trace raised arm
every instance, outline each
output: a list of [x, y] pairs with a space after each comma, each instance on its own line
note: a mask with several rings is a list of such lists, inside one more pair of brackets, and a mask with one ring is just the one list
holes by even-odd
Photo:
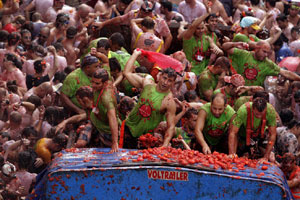
[[209, 14], [210, 13], [207, 13], [203, 15], [202, 16], [197, 18], [191, 25], [183, 34], [183, 39], [187, 40], [191, 38], [199, 25], [204, 21]]
[[142, 30], [137, 24], [142, 23], [140, 22], [144, 19], [143, 18], [140, 18], [136, 19], [132, 19], [131, 21], [131, 25], [132, 31], [135, 36], [136, 38], [140, 32], [144, 32]]
[[49, 46], [48, 49], [49, 52], [52, 53], [53, 57], [53, 67], [49, 70], [49, 74], [48, 75], [50, 80], [52, 79], [57, 70], [58, 66], [58, 60], [57, 55], [58, 57], [56, 50], [54, 46]]
[[234, 52], [234, 48], [247, 49], [248, 49], [249, 45], [247, 43], [241, 42], [229, 42], [225, 43], [222, 45], [222, 49], [228, 53], [230, 55], [232, 55]]

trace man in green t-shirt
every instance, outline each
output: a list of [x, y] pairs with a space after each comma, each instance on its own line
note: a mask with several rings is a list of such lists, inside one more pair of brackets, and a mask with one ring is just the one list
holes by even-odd
[[[207, 103], [201, 107], [199, 112], [197, 121], [195, 129], [195, 135], [198, 142], [202, 147], [203, 154], [210, 154], [213, 150], [217, 150], [226, 152], [227, 147], [226, 140], [227, 133], [230, 123], [233, 118], [235, 111], [226, 103], [227, 99], [224, 94], [218, 93], [214, 95], [213, 94], [211, 103]], [[224, 144], [225, 142], [225, 148]]]
[[[258, 97], [253, 100], [253, 103], [249, 102], [245, 104], [240, 107], [235, 118], [232, 123], [232, 128], [230, 129], [228, 141], [229, 151], [229, 155], [234, 156], [237, 151], [237, 147], [239, 147], [239, 155], [244, 155], [244, 153], [248, 153], [251, 158], [260, 158], [261, 161], [268, 161], [270, 157], [270, 154], [275, 142], [276, 138], [276, 112], [272, 105], [268, 104], [264, 98]], [[261, 148], [265, 148], [265, 151], [262, 153], [258, 152]], [[266, 139], [268, 140], [267, 145], [264, 146], [264, 142]], [[269, 134], [266, 134], [266, 128], [268, 128], [267, 133]]]
[[242, 33], [239, 33], [235, 35], [232, 41], [235, 42], [244, 42], [250, 44], [247, 42], [257, 42], [261, 40], [255, 36], [256, 32], [261, 29], [260, 28], [257, 24], [258, 20], [257, 18], [250, 16], [246, 16], [241, 20], [240, 25], [242, 29]]
[[64, 81], [61, 91], [61, 98], [63, 103], [72, 111], [76, 113], [83, 113], [85, 112], [81, 107], [77, 100], [75, 95], [77, 90], [82, 86], [87, 86], [91, 85], [91, 78], [93, 74], [100, 66], [99, 59], [93, 56], [86, 56], [83, 60], [81, 64], [81, 67], [75, 70], [68, 75]]
[[230, 66], [230, 62], [227, 57], [222, 56], [217, 59], [214, 65], [209, 66], [199, 75], [198, 82], [198, 90], [200, 98], [206, 100], [206, 101], [210, 101], [212, 95], [214, 90], [221, 88], [224, 84], [224, 77], [228, 72], [229, 74]]
[[244, 77], [246, 86], [264, 86], [264, 81], [267, 76], [276, 76], [280, 74], [286, 78], [292, 80], [296, 81], [300, 81], [300, 76], [290, 71], [282, 69], [276, 64], [272, 61], [267, 58], [271, 50], [269, 43], [265, 41], [259, 41], [256, 45], [254, 52], [250, 52], [246, 50], [242, 50], [248, 48], [248, 44], [241, 42], [228, 42], [223, 44], [223, 49], [229, 54], [232, 61], [233, 70], [232, 73], [236, 73], [240, 74]]
[[[150, 79], [144, 78], [140, 76], [133, 72], [134, 62], [141, 53], [140, 51], [135, 50], [133, 54], [130, 58], [126, 65], [124, 70], [124, 74], [127, 79], [134, 87], [138, 88], [142, 88], [141, 94], [137, 103], [127, 118], [125, 124], [125, 131], [124, 135], [125, 139], [124, 143], [126, 147], [135, 148], [137, 142], [137, 138], [142, 135], [154, 130], [161, 121], [166, 117], [167, 125], [168, 127], [164, 139], [163, 146], [168, 146], [171, 139], [175, 130], [175, 117], [176, 107], [174, 99], [170, 89], [174, 83], [177, 75], [174, 69], [170, 68], [165, 69], [159, 74], [158, 79], [158, 83], [156, 84]], [[121, 133], [121, 139], [123, 134]]]

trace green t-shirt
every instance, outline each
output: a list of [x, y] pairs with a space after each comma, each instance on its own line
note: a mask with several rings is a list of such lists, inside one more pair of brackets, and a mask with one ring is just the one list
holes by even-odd
[[80, 59], [81, 59], [81, 62], [83, 58], [90, 53], [92, 47], [93, 48], [97, 48], [97, 45], [98, 41], [102, 40], [103, 39], [108, 39], [105, 37], [102, 37], [95, 39], [90, 42], [89, 45], [85, 50], [83, 54]]
[[251, 34], [250, 36], [249, 34], [249, 38], [247, 35], [240, 33], [239, 33], [235, 35], [233, 39], [233, 42], [243, 42], [248, 43], [250, 40], [256, 42], [260, 41], [260, 39], [256, 36]]
[[207, 103], [200, 108], [200, 110], [205, 110], [206, 114], [205, 124], [202, 132], [206, 141], [211, 145], [217, 145], [226, 132], [228, 131], [229, 123], [232, 117], [235, 113], [235, 112], [231, 106], [227, 105], [224, 111], [221, 116], [217, 118], [212, 114], [211, 109], [211, 103]]
[[161, 113], [160, 110], [163, 99], [169, 94], [169, 92], [163, 93], [157, 91], [156, 89], [156, 85], [149, 84], [144, 87], [139, 99], [138, 102], [130, 113], [127, 119], [126, 120], [126, 124], [130, 130], [132, 134], [133, 137], [138, 137], [144, 134], [154, 130], [160, 122], [164, 120], [164, 113]]
[[[131, 56], [131, 55], [122, 49], [123, 50], [115, 51], [117, 52], [109, 51], [108, 56], [108, 58], [116, 58], [118, 60], [121, 67], [122, 72], [123, 71], [127, 62]], [[136, 60], [134, 64], [136, 66], [140, 66], [138, 62]]]
[[[215, 75], [207, 68], [199, 75], [198, 82], [198, 87], [199, 95], [201, 99], [205, 99], [204, 92], [208, 90], [212, 90], [214, 91], [218, 83], [218, 76], [220, 75]], [[211, 99], [206, 99], [207, 100], [209, 101]]]
[[[207, 66], [209, 62], [209, 58], [206, 58], [204, 54], [209, 50], [210, 45], [208, 40], [204, 38], [207, 36], [207, 35], [203, 34], [201, 40], [196, 40], [194, 36], [193, 36], [188, 40], [184, 40], [183, 38], [183, 50], [186, 55], [187, 59], [191, 62], [192, 66], [192, 67], [191, 71], [195, 73], [197, 76], [206, 69]], [[204, 58], [202, 59], [204, 60], [200, 61], [196, 59], [197, 52], [201, 52], [201, 47], [203, 48], [201, 56]], [[214, 33], [213, 37], [215, 43], [216, 41], [216, 35]], [[213, 36], [209, 35], [208, 36], [212, 37]], [[200, 44], [203, 43], [202, 45]]]
[[226, 92], [225, 87], [221, 87], [223, 88], [220, 88], [214, 91], [213, 94], [221, 93], [224, 94], [227, 98], [227, 104], [231, 105], [229, 106], [234, 106], [234, 105], [236, 98], [232, 96], [228, 93]]
[[81, 69], [80, 67], [69, 74], [64, 81], [63, 84], [61, 91], [62, 92], [67, 96], [68, 96], [73, 103], [77, 106], [81, 108], [81, 107], [77, 100], [75, 95], [78, 89], [82, 86], [91, 86], [91, 78], [86, 75]]
[[[239, 128], [240, 128], [239, 133], [241, 136], [245, 138], [246, 136], [247, 118], [247, 109], [246, 104], [243, 104], [238, 110], [235, 118], [233, 121], [233, 125]], [[272, 105], [268, 103], [267, 104], [266, 122], [266, 126], [271, 127], [277, 126], [276, 125], [276, 112]], [[261, 121], [261, 119], [257, 118], [254, 116], [253, 115], [254, 120], [253, 125], [254, 130], [252, 131], [258, 131], [256, 130], [260, 127]], [[252, 102], [250, 102], [250, 107], [252, 112]]]
[[273, 62], [267, 58], [263, 61], [254, 60], [253, 53], [248, 51], [235, 48], [233, 54], [229, 57], [232, 61], [232, 65], [238, 74], [240, 74], [244, 77], [245, 81], [245, 86], [264, 86], [264, 81], [267, 75], [268, 76], [277, 76], [280, 72], [280, 67]]
[[94, 92], [94, 105], [98, 106], [96, 108], [96, 112], [92, 110], [90, 117], [92, 124], [96, 127], [99, 132], [106, 133], [111, 133], [108, 116], [107, 115], [107, 111], [111, 109], [116, 109], [117, 105], [116, 97], [115, 96], [113, 87], [109, 86], [106, 87], [100, 97], [98, 105], [97, 105], [97, 101], [100, 93], [100, 91], [98, 91]]
[[237, 110], [244, 104], [248, 102], [252, 101], [253, 97], [251, 96], [244, 96], [240, 97], [235, 101], [234, 108], [235, 111], [239, 111]]

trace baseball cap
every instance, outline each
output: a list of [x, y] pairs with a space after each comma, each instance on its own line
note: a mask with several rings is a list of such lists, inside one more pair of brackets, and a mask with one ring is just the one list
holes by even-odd
[[235, 74], [231, 76], [226, 76], [225, 75], [224, 80], [226, 83], [230, 83], [237, 87], [242, 86], [244, 86], [245, 82], [244, 77], [239, 74]]
[[254, 17], [248, 16], [245, 17], [241, 20], [240, 25], [243, 29], [244, 28], [250, 27], [256, 30], [260, 30], [260, 28], [257, 24], [258, 19]]

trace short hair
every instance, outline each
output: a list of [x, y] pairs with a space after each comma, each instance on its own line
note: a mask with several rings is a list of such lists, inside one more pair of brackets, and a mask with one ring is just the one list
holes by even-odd
[[269, 3], [271, 7], [275, 7], [276, 5], [276, 0], [267, 0], [265, 1]]
[[121, 66], [119, 62], [116, 58], [111, 58], [110, 57], [109, 62], [110, 71], [117, 71], [117, 69], [120, 73], [121, 69]]
[[259, 5], [260, 1], [261, 0], [250, 0], [252, 6], [253, 5]]
[[14, 22], [19, 23], [17, 24], [23, 25], [26, 21], [25, 17], [21, 15], [19, 15], [15, 18]]
[[125, 40], [122, 34], [118, 32], [114, 33], [109, 37], [109, 41], [110, 39], [113, 45], [116, 44], [121, 47], [123, 47], [125, 43]]
[[46, 67], [46, 64], [44, 60], [38, 59], [40, 60], [36, 60], [34, 63], [34, 69], [36, 73], [40, 74], [44, 72], [43, 66], [44, 67]]
[[165, 0], [160, 3], [163, 8], [166, 8], [170, 13], [173, 9], [173, 6], [171, 2], [166, 0]]
[[287, 21], [287, 16], [284, 14], [283, 13], [279, 14], [276, 18], [276, 21]]
[[29, 151], [21, 151], [23, 152], [19, 152], [18, 155], [18, 167], [21, 169], [28, 169], [29, 165], [30, 166], [32, 162], [32, 157]]
[[38, 12], [34, 12], [32, 16], [32, 21], [35, 22], [41, 19], [41, 14]]
[[132, 1], [133, 0], [119, 0], [126, 5], [129, 5]]
[[262, 98], [265, 99], [268, 103], [269, 99], [269, 94], [265, 91], [258, 91], [254, 93], [253, 98], [254, 99], [258, 98]]
[[6, 86], [8, 91], [13, 93], [17, 93], [18, 91], [18, 87], [16, 81], [17, 80], [9, 80], [11, 81], [7, 81]]
[[20, 33], [23, 38], [24, 34], [28, 33], [32, 34], [31, 33], [28, 29], [22, 29]]
[[279, 115], [283, 125], [287, 125], [288, 123], [294, 119], [294, 113], [289, 109], [284, 109], [280, 111]]
[[169, 67], [170, 68], [166, 68], [161, 71], [162, 74], [167, 74], [169, 78], [174, 78], [174, 81], [177, 77], [177, 74], [175, 70], [173, 68]]
[[259, 98], [255, 98], [253, 101], [253, 110], [254, 108], [260, 112], [262, 112], [266, 109], [267, 105], [267, 101], [263, 98], [257, 97]]
[[300, 34], [300, 26], [295, 26], [291, 29], [291, 33], [296, 32], [298, 34]]
[[103, 81], [101, 82], [105, 82], [109, 80], [109, 76], [107, 71], [105, 69], [101, 68], [99, 70], [98, 68], [95, 72], [94, 71], [93, 78], [100, 79]]
[[5, 58], [9, 61], [13, 62], [14, 65], [19, 68], [21, 64], [21, 68], [22, 66], [21, 60], [20, 62], [19, 60], [15, 54], [11, 53], [6, 53], [5, 56]]
[[300, 81], [293, 81], [291, 86], [293, 90], [295, 88], [296, 88], [300, 89]]
[[55, 47], [56, 51], [63, 50], [64, 50], [64, 46], [61, 44], [63, 43], [57, 42], [52, 45]]
[[8, 41], [8, 39], [9, 33], [5, 30], [0, 30], [0, 42], [4, 42]]
[[58, 144], [60, 148], [62, 148], [66, 146], [67, 144], [67, 139], [65, 135], [65, 134], [60, 133], [60, 134], [54, 136], [52, 140], [54, 141], [52, 142]]
[[15, 45], [20, 41], [21, 35], [17, 32], [12, 32], [14, 33], [10, 33], [8, 36], [8, 45], [10, 46]]
[[123, 113], [129, 111], [131, 111], [134, 107], [135, 105], [134, 100], [127, 96], [123, 96], [125, 97], [121, 98], [119, 105], [121, 110]]
[[230, 69], [231, 65], [231, 64], [228, 58], [224, 56], [222, 56], [218, 58], [217, 59], [214, 65], [216, 65], [214, 66], [218, 65], [222, 67], [224, 67], [228, 70]]
[[155, 23], [153, 19], [147, 16], [148, 17], [146, 17], [142, 20], [141, 25], [147, 28], [148, 29], [153, 29], [155, 25]]
[[97, 48], [105, 48], [103, 49], [108, 50], [110, 48], [109, 41], [108, 39], [100, 39], [97, 43]]
[[23, 138], [28, 138], [32, 135], [36, 137], [38, 136], [38, 132], [33, 128], [35, 127], [30, 126], [28, 127], [26, 127], [23, 129], [21, 134]]
[[138, 73], [142, 73], [149, 74], [149, 73], [148, 69], [144, 66], [140, 66], [140, 67], [135, 68], [135, 72]]
[[66, 35], [67, 39], [72, 39], [76, 36], [77, 32], [77, 28], [73, 26], [72, 26], [68, 27], [68, 28], [66, 32]]
[[10, 114], [9, 118], [11, 122], [18, 123], [16, 124], [21, 124], [22, 120], [22, 115], [20, 113], [16, 111], [12, 111]]
[[68, 22], [70, 18], [68, 14], [63, 13], [59, 13], [56, 18], [55, 25], [56, 29], [57, 28], [61, 25], [63, 25], [67, 20]]
[[206, 24], [210, 18], [218, 18], [218, 16], [214, 13], [209, 14], [205, 19]]
[[195, 91], [191, 90], [192, 91], [188, 91], [184, 94], [184, 98], [187, 102], [191, 102], [197, 98], [197, 93]]
[[27, 100], [29, 102], [35, 105], [36, 108], [40, 106], [41, 104], [41, 98], [36, 95], [32, 94], [34, 95], [29, 96]]
[[211, 103], [213, 103], [214, 99], [218, 97], [222, 98], [224, 101], [224, 105], [228, 104], [227, 103], [227, 99], [226, 95], [225, 95], [222, 93], [216, 93], [212, 95], [211, 99]]
[[67, 75], [66, 74], [64, 71], [59, 71], [55, 73], [54, 76], [53, 82], [58, 81], [61, 83], [63, 83], [63, 82], [65, 79]]
[[92, 98], [93, 98], [93, 91], [91, 87], [89, 86], [81, 86], [76, 92], [76, 96], [80, 97], [81, 99], [85, 97]]
[[184, 115], [183, 118], [188, 119], [193, 115], [198, 115], [198, 110], [192, 107], [188, 109]]
[[59, 111], [57, 107], [53, 106], [48, 106], [45, 110], [44, 118], [49, 124], [53, 126], [57, 125], [57, 121], [59, 117]]
[[38, 44], [33, 43], [35, 44], [31, 45], [31, 48], [33, 52], [37, 55], [41, 57], [45, 57], [47, 54], [47, 50], [42, 46]]

